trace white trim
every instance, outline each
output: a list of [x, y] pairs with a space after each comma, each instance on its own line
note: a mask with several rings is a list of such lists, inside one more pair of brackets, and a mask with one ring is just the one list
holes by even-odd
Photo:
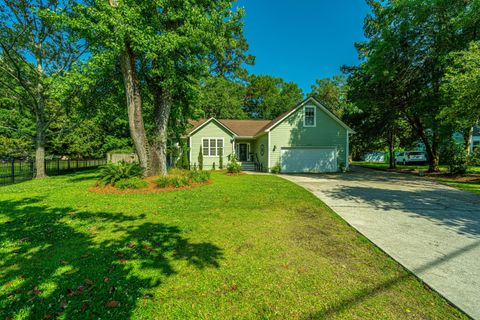
[[323, 111], [334, 120], [337, 122], [348, 131], [352, 133], [355, 133], [355, 131], [349, 127], [339, 119], [332, 113], [313, 97], [309, 97], [288, 113], [283, 117], [265, 129], [265, 132], [269, 132], [280, 123], [292, 114], [308, 103], [313, 103]]
[[347, 135], [346, 139], [345, 154], [346, 152], [345, 158], [346, 156], [345, 168], [348, 169], [349, 167], [349, 133], [347, 130], [346, 135]]
[[193, 168], [192, 167], [192, 138], [190, 135], [189, 140], [189, 169]]
[[236, 134], [231, 130], [223, 124], [218, 120], [212, 117], [196, 128], [191, 132], [189, 133], [189, 137], [190, 136], [202, 128], [207, 124], [211, 122], [212, 121], [214, 121], [230, 133], [231, 133], [233, 137], [236, 137]]
[[268, 167], [267, 168], [267, 172], [270, 172], [271, 162], [270, 160], [271, 156], [270, 158], [271, 153], [270, 155], [271, 143], [271, 134], [269, 130], [268, 132], [268, 139], [267, 154], [268, 164], [267, 162]]
[[[314, 106], [308, 105], [304, 105], [303, 110], [303, 126], [306, 127], [316, 127], [316, 118], [317, 108]], [[314, 112], [314, 121], [313, 125], [307, 125], [305, 121], [306, 121], [306, 109], [309, 108], [313, 108]]]
[[[218, 153], [218, 143], [217, 145], [218, 140], [222, 140], [222, 145], [223, 157], [225, 154], [225, 145], [224, 138], [220, 137], [201, 137], [201, 143], [202, 153], [204, 158], [216, 158], [220, 156]], [[216, 146], [215, 148], [217, 155], [210, 155], [210, 140], [215, 140], [216, 142]], [[208, 146], [209, 154], [207, 157], [203, 152], [204, 145], [203, 142], [204, 140], [208, 140], [209, 141]]]

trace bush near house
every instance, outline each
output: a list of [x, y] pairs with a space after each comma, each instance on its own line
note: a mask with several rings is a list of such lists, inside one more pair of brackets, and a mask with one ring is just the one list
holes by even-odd
[[227, 172], [233, 174], [240, 173], [241, 171], [241, 166], [238, 162], [235, 155], [232, 155], [230, 159], [230, 161], [227, 165]]
[[281, 172], [281, 168], [279, 163], [276, 164], [272, 167], [270, 171], [272, 172], [270, 173], [277, 174]]

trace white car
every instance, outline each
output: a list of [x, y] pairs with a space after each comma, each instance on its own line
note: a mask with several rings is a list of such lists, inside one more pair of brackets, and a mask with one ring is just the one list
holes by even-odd
[[406, 151], [408, 152], [397, 152], [396, 155], [396, 163], [405, 165], [408, 164], [423, 164], [427, 162], [427, 158], [424, 152], [410, 151]]

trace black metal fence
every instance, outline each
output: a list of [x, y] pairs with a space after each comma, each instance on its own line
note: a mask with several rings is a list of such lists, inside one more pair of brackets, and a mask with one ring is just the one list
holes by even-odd
[[[21, 182], [32, 179], [34, 175], [34, 162], [31, 160], [24, 160], [11, 159], [7, 160], [0, 160], [0, 186], [10, 184]], [[79, 170], [92, 169], [100, 166], [106, 164], [106, 159], [80, 160], [69, 160], [53, 159], [51, 160], [45, 160], [45, 166], [46, 174], [50, 176], [60, 175], [77, 171]]]

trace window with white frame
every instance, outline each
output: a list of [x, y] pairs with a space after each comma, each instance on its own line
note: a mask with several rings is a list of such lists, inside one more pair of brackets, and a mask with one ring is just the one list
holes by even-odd
[[314, 106], [308, 106], [304, 107], [304, 126], [307, 127], [315, 127], [316, 125], [316, 119], [315, 114], [316, 110]]
[[203, 156], [209, 157], [219, 156], [220, 154], [220, 149], [223, 156], [224, 141], [223, 138], [203, 138], [202, 141], [202, 145], [203, 149], [202, 150]]

